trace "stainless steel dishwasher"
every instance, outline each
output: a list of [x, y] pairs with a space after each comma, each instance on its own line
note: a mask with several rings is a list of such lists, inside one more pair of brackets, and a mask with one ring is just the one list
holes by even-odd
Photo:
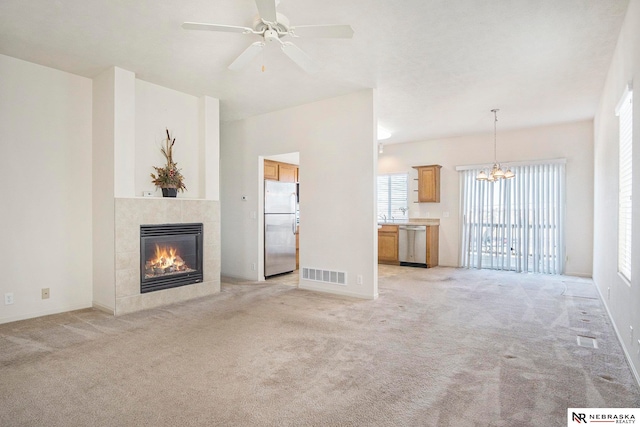
[[398, 243], [399, 247], [399, 260], [401, 265], [427, 267], [426, 260], [426, 226], [418, 225], [401, 225], [398, 227], [399, 231]]

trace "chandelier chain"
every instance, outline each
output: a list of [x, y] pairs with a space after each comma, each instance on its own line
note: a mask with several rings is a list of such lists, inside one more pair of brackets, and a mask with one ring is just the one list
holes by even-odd
[[494, 113], [494, 163], [497, 163], [497, 113], [500, 109], [492, 109], [494, 110], [490, 110]]

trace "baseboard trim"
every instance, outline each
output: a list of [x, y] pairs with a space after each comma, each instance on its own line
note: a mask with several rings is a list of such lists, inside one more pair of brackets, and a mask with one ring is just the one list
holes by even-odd
[[104, 312], [111, 315], [114, 315], [115, 312], [113, 308], [108, 307], [104, 305], [98, 304], [100, 303], [93, 302], [92, 304], [93, 308], [102, 312]]
[[368, 295], [356, 293], [336, 288], [326, 286], [318, 285], [314, 283], [309, 283], [308, 281], [300, 280], [298, 287], [300, 289], [336, 295], [351, 297], [362, 299], [373, 300], [378, 298], [378, 294], [372, 295]]
[[599, 287], [594, 278], [593, 281], [601, 301], [604, 306], [611, 323], [613, 327], [626, 359], [627, 363], [630, 368], [635, 379], [638, 387], [640, 390], [640, 376], [633, 363], [631, 356], [627, 350], [619, 330], [610, 311], [607, 303], [603, 296]]
[[68, 306], [52, 309], [36, 312], [26, 313], [8, 317], [0, 318], [0, 324], [8, 323], [22, 320], [26, 320], [45, 316], [63, 313], [78, 310], [90, 308], [93, 306], [85, 304], [79, 304], [77, 305]]
[[[220, 279], [221, 283], [225, 283], [225, 279], [230, 279], [231, 281], [238, 280], [238, 281], [255, 282], [260, 281], [258, 276], [254, 277], [251, 278], [243, 276], [238, 275], [234, 275], [224, 274], [220, 273]], [[264, 275], [261, 280], [264, 281]]]
[[592, 275], [591, 274], [575, 272], [566, 272], [561, 275], [568, 276], [579, 277], [583, 278], [587, 278], [592, 279]]

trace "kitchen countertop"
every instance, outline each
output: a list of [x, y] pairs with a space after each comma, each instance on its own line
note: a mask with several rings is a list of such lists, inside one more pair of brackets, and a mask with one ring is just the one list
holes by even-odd
[[411, 218], [407, 220], [391, 221], [384, 221], [378, 222], [378, 225], [420, 225], [435, 226], [439, 226], [440, 219], [430, 218]]

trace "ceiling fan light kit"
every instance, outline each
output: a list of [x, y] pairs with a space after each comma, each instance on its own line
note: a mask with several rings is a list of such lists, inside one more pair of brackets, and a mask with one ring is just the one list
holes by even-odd
[[494, 163], [488, 175], [484, 170], [480, 171], [476, 178], [477, 180], [482, 181], [494, 182], [500, 179], [510, 179], [515, 177], [515, 173], [513, 173], [508, 166], [506, 171], [503, 171], [502, 167], [497, 161], [497, 136], [497, 113], [500, 109], [493, 109], [490, 111], [494, 113]]
[[262, 50], [267, 42], [278, 42], [282, 50], [291, 60], [308, 73], [315, 73], [319, 68], [312, 59], [292, 42], [280, 40], [284, 37], [347, 38], [353, 37], [353, 30], [350, 25], [331, 24], [323, 25], [306, 25], [291, 27], [287, 17], [276, 11], [276, 0], [255, 0], [259, 14], [253, 19], [253, 28], [240, 26], [204, 23], [186, 22], [182, 24], [182, 29], [227, 32], [232, 32], [244, 34], [258, 35], [262, 37], [262, 41], [253, 43], [232, 62], [228, 68], [232, 70], [240, 70], [250, 63]]

